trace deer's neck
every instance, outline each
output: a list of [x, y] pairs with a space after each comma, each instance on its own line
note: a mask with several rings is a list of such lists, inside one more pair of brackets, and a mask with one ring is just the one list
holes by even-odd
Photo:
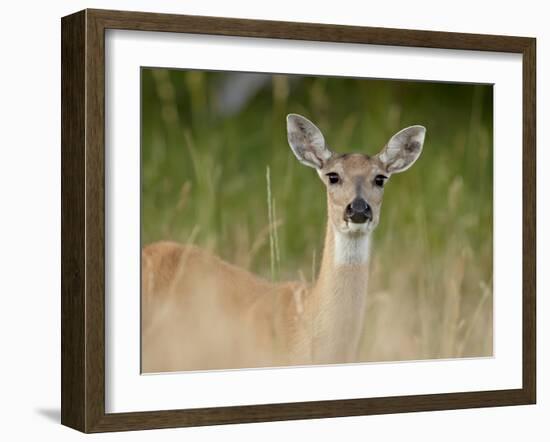
[[318, 279], [309, 297], [311, 318], [312, 348], [312, 358], [315, 363], [348, 362], [356, 359], [361, 335], [363, 330], [367, 291], [370, 236], [367, 234], [345, 235], [335, 230], [329, 221], [327, 228], [322, 261]]

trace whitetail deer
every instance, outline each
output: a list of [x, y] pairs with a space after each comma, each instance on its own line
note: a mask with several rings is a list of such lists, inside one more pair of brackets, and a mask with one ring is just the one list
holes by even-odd
[[406, 170], [416, 161], [422, 150], [426, 129], [421, 126], [408, 127], [395, 134], [378, 154], [371, 157], [361, 153], [337, 154], [329, 149], [320, 130], [306, 118], [291, 113], [287, 118], [288, 141], [299, 162], [316, 169], [327, 190], [328, 220], [322, 261], [317, 282], [311, 287], [299, 282], [272, 283], [227, 263], [197, 247], [167, 242], [161, 242], [145, 246], [142, 252], [142, 372], [155, 372], [357, 362], [366, 308], [370, 235], [379, 222], [384, 185], [392, 174]]

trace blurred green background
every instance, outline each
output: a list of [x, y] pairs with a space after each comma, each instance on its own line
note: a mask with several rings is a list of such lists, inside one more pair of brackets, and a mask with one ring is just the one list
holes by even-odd
[[339, 77], [318, 77], [191, 71], [143, 68], [141, 86], [142, 110], [142, 240], [144, 245], [161, 239], [201, 245], [237, 265], [273, 280], [300, 279], [313, 282], [319, 265], [326, 224], [326, 198], [324, 188], [315, 171], [298, 163], [286, 141], [286, 113], [300, 113], [319, 126], [332, 150], [376, 154], [394, 133], [416, 123], [428, 128], [423, 153], [412, 168], [393, 177], [386, 187], [380, 223], [374, 234], [368, 314], [363, 345], [364, 360], [392, 360], [466, 356], [488, 356], [492, 354], [492, 145], [493, 93], [490, 85], [356, 79]]

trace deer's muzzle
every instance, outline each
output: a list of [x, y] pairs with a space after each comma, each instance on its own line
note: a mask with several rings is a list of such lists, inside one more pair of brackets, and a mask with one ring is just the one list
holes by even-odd
[[370, 205], [362, 198], [357, 197], [346, 208], [344, 216], [345, 220], [360, 224], [372, 220], [372, 211]]

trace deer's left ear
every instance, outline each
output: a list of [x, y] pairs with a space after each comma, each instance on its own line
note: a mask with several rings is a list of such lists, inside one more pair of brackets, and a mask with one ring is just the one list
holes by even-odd
[[382, 151], [376, 156], [380, 161], [388, 173], [396, 173], [404, 171], [410, 167], [418, 158], [421, 154], [425, 137], [426, 128], [420, 125], [416, 125], [404, 129], [394, 135], [389, 141]]
[[294, 154], [302, 164], [321, 170], [333, 154], [327, 147], [322, 133], [313, 123], [303, 116], [296, 114], [289, 114], [287, 117], [287, 134], [289, 144]]

